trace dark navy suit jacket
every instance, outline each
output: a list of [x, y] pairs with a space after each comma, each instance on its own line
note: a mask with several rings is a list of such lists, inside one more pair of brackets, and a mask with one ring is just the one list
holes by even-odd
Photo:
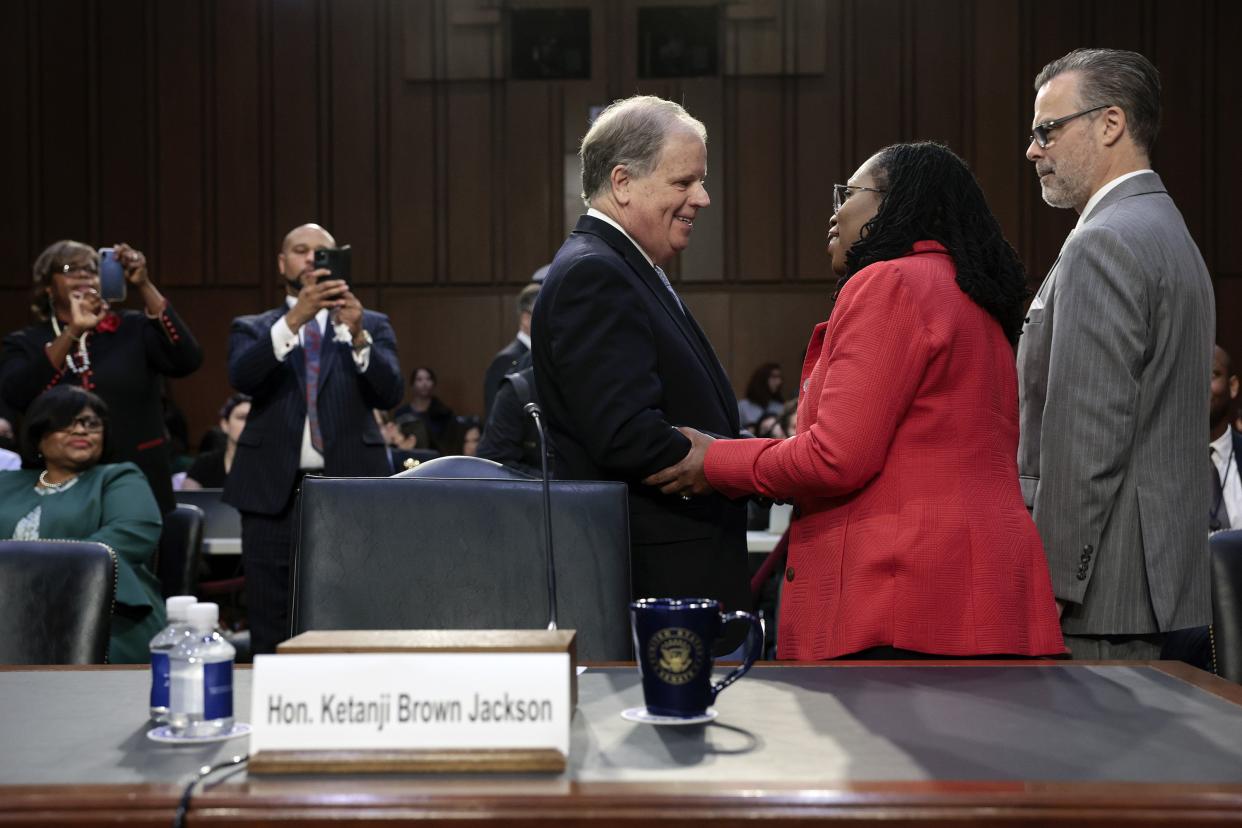
[[610, 224], [584, 215], [555, 257], [538, 298], [532, 319], [532, 352], [540, 398], [557, 452], [558, 475], [567, 479], [619, 480], [629, 483], [633, 580], [635, 596], [697, 596], [721, 599], [730, 610], [750, 608], [746, 567], [745, 504], [715, 494], [686, 501], [641, 484], [644, 477], [682, 460], [690, 443], [674, 426], [688, 426], [722, 437], [738, 437], [738, 410], [731, 385], [710, 343], [687, 309], [684, 313], [637, 248]]
[[[288, 309], [283, 306], [261, 314], [236, 318], [231, 325], [229, 349], [229, 383], [237, 390], [254, 398], [246, 426], [239, 438], [234, 463], [224, 487], [223, 499], [242, 511], [273, 515], [281, 512], [289, 502], [296, 486], [307, 406], [304, 387], [305, 361], [302, 347], [296, 347], [283, 362], [276, 360], [269, 330]], [[401, 401], [403, 390], [394, 334], [386, 315], [364, 310], [363, 325], [373, 339], [367, 371], [358, 373], [349, 343], [335, 342], [330, 328], [325, 332], [321, 351], [318, 399], [319, 420], [324, 443], [325, 476], [383, 476], [391, 473], [385, 444], [371, 409], [391, 409]]]

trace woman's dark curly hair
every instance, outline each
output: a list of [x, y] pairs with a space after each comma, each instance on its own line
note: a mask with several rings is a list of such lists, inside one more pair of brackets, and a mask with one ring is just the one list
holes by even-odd
[[1024, 268], [988, 206], [978, 182], [964, 161], [945, 146], [931, 141], [887, 146], [874, 157], [872, 170], [879, 189], [886, 190], [876, 215], [864, 225], [860, 237], [846, 253], [846, 273], [837, 282], [836, 295], [854, 274], [873, 263], [901, 258], [910, 252], [915, 242], [932, 239], [944, 245], [956, 264], [956, 282], [966, 295], [997, 319], [1010, 344], [1016, 344], [1021, 333], [1025, 302], [1029, 295]]

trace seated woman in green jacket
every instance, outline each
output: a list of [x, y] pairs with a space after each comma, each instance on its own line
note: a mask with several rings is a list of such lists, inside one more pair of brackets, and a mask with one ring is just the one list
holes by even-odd
[[162, 527], [161, 515], [145, 478], [134, 463], [100, 464], [107, 444], [107, 405], [97, 396], [76, 386], [56, 386], [39, 396], [28, 409], [22, 431], [23, 469], [0, 472], [0, 538], [81, 540], [101, 542], [115, 550], [118, 567], [109, 648], [109, 663], [140, 663], [149, 659], [148, 642], [166, 624], [158, 581], [150, 568]]

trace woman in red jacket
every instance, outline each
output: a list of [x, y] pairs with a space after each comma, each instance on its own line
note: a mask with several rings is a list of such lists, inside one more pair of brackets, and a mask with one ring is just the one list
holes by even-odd
[[864, 163], [846, 185], [835, 185], [828, 249], [838, 280], [833, 312], [813, 333], [802, 371], [797, 435], [787, 440], [718, 440], [687, 430], [694, 446], [684, 461], [647, 479], [669, 495], [692, 496], [713, 489], [733, 497], [754, 493], [795, 504], [779, 621], [778, 657], [794, 658], [1048, 655], [1065, 652], [1040, 537], [1022, 502], [1016, 466], [1018, 423], [1014, 346], [1020, 333], [1026, 290], [1024, 272], [965, 163], [941, 144], [920, 143], [889, 146]]

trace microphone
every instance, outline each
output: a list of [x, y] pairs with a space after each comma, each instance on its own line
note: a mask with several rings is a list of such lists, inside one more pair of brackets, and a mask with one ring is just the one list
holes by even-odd
[[550, 503], [550, 486], [547, 443], [543, 425], [541, 408], [537, 402], [527, 402], [523, 409], [524, 413], [533, 420], [539, 436], [543, 479], [543, 503], [545, 530], [546, 567], [549, 608], [549, 617], [548, 630], [557, 630], [557, 600], [556, 581], [553, 551], [552, 526]]

